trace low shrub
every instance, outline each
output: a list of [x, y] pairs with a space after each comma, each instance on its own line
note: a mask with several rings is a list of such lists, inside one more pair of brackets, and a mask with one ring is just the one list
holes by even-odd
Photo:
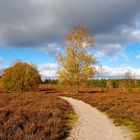
[[[66, 95], [77, 99], [82, 100], [87, 103], [100, 110], [107, 113], [109, 116], [109, 117], [113, 119], [115, 123], [121, 125], [119, 124], [127, 125], [126, 121], [134, 125], [131, 127], [132, 131], [133, 131], [136, 133], [137, 139], [140, 139], [140, 94], [134, 94], [124, 93], [126, 94], [120, 93], [112, 93], [107, 92], [103, 93], [98, 93], [90, 94], [92, 93], [77, 94], [79, 95], [73, 94]], [[129, 124], [128, 128], [130, 126]]]
[[63, 138], [68, 135], [67, 134], [69, 129], [66, 125], [69, 118], [68, 113], [71, 109], [70, 105], [65, 101], [55, 96], [51, 96], [41, 93], [43, 94], [31, 94], [27, 93], [29, 94], [1, 94], [0, 97], [0, 139], [3, 140], [19, 140], [29, 140], [27, 139], [34, 140], [59, 140]]

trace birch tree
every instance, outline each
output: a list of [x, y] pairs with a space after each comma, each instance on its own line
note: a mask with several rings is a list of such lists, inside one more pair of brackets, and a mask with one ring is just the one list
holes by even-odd
[[72, 85], [76, 87], [76, 92], [79, 92], [79, 89], [82, 84], [85, 84], [90, 81], [93, 77], [96, 71], [95, 69], [95, 65], [96, 61], [93, 54], [89, 54], [89, 52], [88, 50], [93, 47], [95, 42], [93, 38], [91, 37], [87, 28], [83, 26], [78, 25], [74, 27], [71, 32], [65, 35], [65, 42], [63, 46], [62, 46], [64, 53], [58, 55], [57, 59], [58, 59], [59, 68], [57, 74], [58, 78], [60, 83]]

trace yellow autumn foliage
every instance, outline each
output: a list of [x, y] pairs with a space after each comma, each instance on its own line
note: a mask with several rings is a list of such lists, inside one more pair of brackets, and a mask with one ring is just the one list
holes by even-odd
[[57, 57], [59, 65], [59, 69], [57, 73], [58, 78], [60, 83], [67, 84], [71, 85], [76, 86], [77, 92], [79, 92], [79, 86], [80, 86], [87, 83], [88, 82], [92, 79], [96, 71], [94, 66], [96, 62], [96, 61], [93, 54], [88, 54], [88, 48], [92, 48], [94, 44], [94, 39], [89, 35], [89, 31], [85, 27], [78, 25], [79, 26], [75, 26], [71, 32], [65, 35], [65, 45], [63, 46], [64, 54], [61, 54]]
[[108, 91], [112, 89], [113, 87], [112, 80], [110, 78], [108, 81], [107, 79], [106, 86], [106, 87]]
[[19, 61], [17, 61], [9, 67], [4, 70], [2, 77], [2, 87], [4, 92], [21, 92], [30, 91], [35, 89], [39, 86], [38, 85], [41, 81], [39, 73], [37, 69], [34, 65], [26, 63]]
[[124, 74], [125, 77], [126, 78], [121, 81], [120, 80], [119, 88], [122, 90], [120, 91], [131, 93], [136, 92], [137, 86], [137, 81], [133, 75], [132, 75], [131, 71], [129, 71], [125, 72], [125, 76]]

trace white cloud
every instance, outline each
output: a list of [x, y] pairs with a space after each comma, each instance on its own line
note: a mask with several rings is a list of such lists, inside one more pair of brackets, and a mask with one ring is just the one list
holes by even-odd
[[56, 71], [54, 70], [42, 70], [44, 71], [40, 71], [40, 75], [41, 75], [43, 79], [48, 78], [56, 78]]
[[106, 66], [102, 66], [102, 67], [101, 71], [98, 67], [99, 73], [97, 76], [97, 77], [102, 78], [124, 78], [125, 72], [130, 71], [135, 78], [140, 78], [140, 68], [126, 67], [117, 67], [115, 68]]
[[108, 32], [103, 34], [99, 34], [95, 36], [95, 39], [98, 44], [95, 46], [96, 50], [97, 50], [102, 53], [106, 55], [113, 55], [118, 53], [122, 51], [126, 48], [128, 44], [132, 43], [136, 43], [136, 42], [140, 43], [140, 27], [136, 28], [138, 27], [134, 26], [136, 27], [121, 26], [115, 30], [113, 30], [110, 32]]
[[[99, 73], [96, 76], [96, 78], [124, 78], [125, 72], [130, 71], [135, 78], [140, 78], [140, 68], [126, 67], [117, 67], [115, 68], [107, 66], [101, 66], [103, 67], [96, 66], [96, 70], [97, 69]], [[44, 78], [56, 78], [56, 73], [58, 66], [56, 63], [44, 63], [46, 64], [42, 64], [38, 65], [38, 68], [40, 73], [43, 79]]]
[[128, 62], [130, 60], [127, 53], [126, 54], [125, 50], [127, 46], [124, 45], [124, 46], [118, 43], [113, 44], [113, 43], [111, 44], [104, 43], [100, 44], [97, 44], [95, 47], [96, 52], [95, 55], [97, 59], [102, 59], [107, 56], [110, 56], [109, 59], [110, 62], [116, 62], [121, 60], [125, 62]]
[[118, 53], [112, 56], [109, 60], [111, 62], [116, 62], [121, 60], [125, 62], [129, 62], [130, 59], [128, 58], [130, 57], [126, 56], [128, 55], [123, 52], [118, 52]]
[[140, 30], [136, 30], [132, 32], [132, 35], [135, 39], [140, 41]]
[[48, 43], [50, 44], [45, 44], [42, 46], [37, 47], [36, 49], [40, 50], [47, 53], [47, 54], [51, 55], [56, 54], [60, 52], [61, 48], [58, 46], [61, 46], [55, 43]]
[[39, 70], [44, 70], [45, 69], [49, 70], [53, 70], [57, 69], [57, 64], [55, 63], [45, 63], [38, 65]]
[[105, 43], [107, 44], [99, 44], [95, 45], [95, 48], [98, 52], [98, 56], [99, 54], [102, 55], [111, 55], [115, 54], [119, 52], [124, 48], [118, 43], [112, 44], [114, 43], [111, 44], [107, 43], [109, 44]]
[[43, 63], [45, 64], [40, 64], [38, 65], [38, 69], [43, 79], [46, 78], [56, 78], [56, 74], [57, 68], [58, 67], [57, 64], [53, 63]]

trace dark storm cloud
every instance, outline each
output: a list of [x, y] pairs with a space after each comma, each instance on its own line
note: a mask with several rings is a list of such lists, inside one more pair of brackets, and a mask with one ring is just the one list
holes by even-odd
[[[5, 45], [13, 47], [22, 46], [32, 46], [37, 47], [44, 44], [48, 43], [52, 43], [60, 41], [63, 37], [64, 33], [68, 31], [71, 27], [77, 24], [81, 24], [85, 25], [90, 29], [92, 34], [97, 38], [98, 43], [106, 43], [113, 44], [120, 43], [125, 43], [129, 40], [131, 36], [126, 33], [132, 34], [133, 31], [135, 29], [137, 19], [136, 16], [138, 16], [140, 12], [140, 0], [76, 0], [72, 0], [68, 1], [64, 0], [12, 0], [0, 0], [0, 43], [7, 44]], [[130, 40], [135, 40], [135, 36], [134, 38]], [[128, 31], [130, 28], [132, 31]], [[127, 36], [122, 36], [125, 34]], [[126, 32], [123, 30], [127, 30]]]

